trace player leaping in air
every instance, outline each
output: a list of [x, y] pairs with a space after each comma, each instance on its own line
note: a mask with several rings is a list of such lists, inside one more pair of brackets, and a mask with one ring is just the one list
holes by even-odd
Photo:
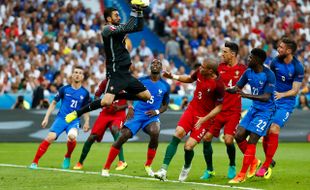
[[[71, 122], [85, 113], [107, 106], [110, 106], [114, 100], [118, 99], [139, 100], [145, 101], [150, 100], [151, 96], [150, 92], [146, 89], [144, 85], [130, 74], [129, 69], [131, 62], [130, 55], [125, 46], [124, 42], [127, 34], [143, 30], [143, 3], [139, 0], [131, 0], [132, 7], [131, 16], [126, 24], [120, 24], [121, 19], [118, 10], [114, 8], [106, 8], [104, 11], [104, 15], [107, 25], [103, 27], [102, 36], [106, 57], [107, 78], [108, 80], [107, 85], [103, 99], [96, 100], [81, 109], [72, 112], [66, 116], [66, 120], [69, 124]], [[127, 93], [120, 94], [118, 93], [124, 89]]]

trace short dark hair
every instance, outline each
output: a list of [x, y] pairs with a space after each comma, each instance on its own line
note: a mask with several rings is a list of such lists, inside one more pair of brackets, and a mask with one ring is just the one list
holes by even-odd
[[73, 70], [78, 69], [83, 70], [83, 74], [84, 72], [84, 68], [81, 66], [75, 66], [72, 71], [75, 71]]
[[251, 54], [257, 58], [261, 61], [260, 64], [263, 64], [265, 61], [267, 56], [265, 51], [262, 49], [258, 48], [254, 48], [251, 50]]
[[294, 54], [296, 52], [297, 48], [297, 43], [293, 40], [289, 38], [285, 37], [281, 39], [281, 43], [282, 41], [287, 47], [287, 48], [292, 50], [292, 54]]
[[106, 22], [107, 20], [107, 18], [112, 16], [112, 12], [115, 11], [119, 11], [115, 8], [113, 7], [109, 7], [105, 9], [104, 12], [104, 17]]
[[225, 42], [225, 45], [223, 46], [227, 47], [233, 52], [237, 55], [239, 50], [239, 47], [236, 43], [232, 42]]

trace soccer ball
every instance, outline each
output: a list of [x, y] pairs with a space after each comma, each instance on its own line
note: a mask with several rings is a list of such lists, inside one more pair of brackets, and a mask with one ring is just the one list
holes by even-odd
[[148, 6], [150, 5], [150, 0], [141, 0], [146, 8]]
[[131, 3], [132, 5], [143, 6], [141, 7], [146, 7], [150, 5], [150, 0], [132, 0]]

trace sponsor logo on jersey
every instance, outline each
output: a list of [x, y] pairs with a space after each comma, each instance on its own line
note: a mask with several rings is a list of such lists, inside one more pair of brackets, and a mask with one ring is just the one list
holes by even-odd
[[116, 27], [112, 25], [109, 27], [111, 31], [117, 30], [116, 29]]

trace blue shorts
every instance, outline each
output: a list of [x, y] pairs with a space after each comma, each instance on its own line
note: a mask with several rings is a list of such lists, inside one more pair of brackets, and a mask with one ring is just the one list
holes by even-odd
[[132, 133], [132, 137], [136, 135], [136, 134], [140, 129], [144, 129], [148, 125], [153, 122], [160, 122], [158, 114], [157, 116], [150, 117], [144, 114], [134, 114], [134, 117], [131, 119], [125, 122], [124, 126], [126, 126]]
[[280, 126], [281, 128], [284, 127], [285, 124], [289, 118], [293, 110], [294, 109], [289, 109], [279, 106], [278, 106], [274, 115], [273, 122], [274, 123]]
[[247, 113], [241, 121], [239, 125], [247, 130], [252, 132], [260, 136], [265, 136], [267, 131], [269, 128], [272, 122], [273, 114], [274, 116], [274, 111], [263, 110], [265, 111], [254, 109], [256, 108], [251, 107], [248, 111]]
[[80, 120], [78, 119], [73, 120], [70, 124], [66, 123], [65, 119], [61, 117], [56, 117], [49, 131], [52, 132], [56, 133], [56, 140], [60, 134], [65, 131], [66, 131], [67, 135], [71, 128], [77, 128], [77, 130], [80, 126]]

